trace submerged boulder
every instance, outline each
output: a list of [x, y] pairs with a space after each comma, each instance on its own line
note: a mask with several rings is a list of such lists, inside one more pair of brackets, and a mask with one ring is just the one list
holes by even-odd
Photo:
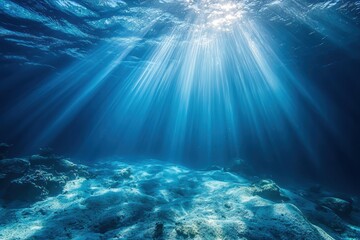
[[19, 158], [14, 158], [10, 159], [4, 159], [0, 161], [0, 179], [6, 179], [6, 178], [10, 180], [12, 178], [19, 176], [27, 171], [30, 166], [30, 162], [25, 159]]
[[346, 231], [347, 227], [344, 221], [330, 209], [325, 207], [318, 206], [314, 209], [304, 209], [303, 211], [307, 218], [311, 221], [316, 224], [318, 224], [321, 226], [325, 226], [333, 231], [337, 233], [342, 233]]
[[31, 170], [23, 176], [14, 180], [10, 183], [4, 196], [5, 199], [10, 200], [35, 201], [44, 199], [45, 197], [55, 195], [61, 193], [64, 186], [65, 186], [67, 178], [62, 175], [55, 175], [51, 173], [39, 169], [37, 170]]
[[132, 172], [131, 168], [128, 167], [126, 168], [115, 171], [115, 173], [112, 178], [116, 181], [123, 180], [131, 178], [132, 174]]
[[85, 178], [89, 175], [85, 166], [75, 164], [64, 158], [53, 154], [48, 154], [42, 153], [42, 155], [34, 155], [26, 159], [22, 158], [2, 159], [0, 162], [0, 182], [1, 186], [0, 193], [0, 197], [6, 202], [19, 201], [29, 203], [41, 200], [49, 196], [53, 196], [61, 193], [67, 181], [72, 180], [80, 176]]
[[29, 157], [29, 161], [30, 161], [32, 165], [48, 165], [52, 164], [53, 160], [52, 158], [47, 157], [36, 154], [37, 155], [33, 155]]
[[74, 179], [79, 176], [83, 177], [87, 177], [90, 175], [89, 174], [86, 167], [85, 166], [76, 164], [67, 159], [60, 156], [53, 155], [49, 156], [36, 155], [32, 155], [29, 159], [30, 162], [33, 167], [39, 167], [43, 169], [45, 169], [46, 168], [48, 172], [57, 173], [62, 173], [69, 177], [70, 180]]
[[32, 165], [41, 165], [51, 167], [55, 170], [58, 171], [62, 172], [71, 170], [75, 168], [76, 168], [76, 164], [75, 164], [71, 162], [67, 159], [63, 158], [59, 156], [50, 156], [50, 157], [39, 155], [32, 155], [29, 160], [30, 161]]
[[175, 229], [176, 233], [179, 238], [192, 239], [196, 237], [199, 233], [198, 227], [197, 224], [190, 222], [192, 223], [178, 223]]
[[340, 216], [347, 216], [351, 213], [352, 209], [352, 203], [343, 199], [338, 198], [334, 197], [327, 197], [320, 199], [319, 204], [320, 205], [326, 207], [330, 209]]
[[7, 191], [8, 188], [11, 187], [12, 181], [26, 174], [26, 173], [30, 167], [30, 163], [25, 159], [19, 158], [15, 158], [11, 159], [4, 159], [0, 161], [0, 198], [6, 198], [8, 194]]
[[333, 239], [321, 229], [316, 227], [309, 222], [298, 208], [292, 204], [286, 203], [281, 203], [272, 205], [256, 207], [253, 211], [256, 217], [247, 223], [247, 229], [245, 235], [246, 239], [292, 239], [296, 240], [305, 239], [310, 240]]
[[281, 188], [277, 186], [274, 181], [270, 180], [260, 180], [260, 181], [252, 185], [252, 190], [254, 195], [257, 195], [263, 198], [265, 198], [274, 201], [288, 200], [288, 198], [282, 195], [280, 189]]

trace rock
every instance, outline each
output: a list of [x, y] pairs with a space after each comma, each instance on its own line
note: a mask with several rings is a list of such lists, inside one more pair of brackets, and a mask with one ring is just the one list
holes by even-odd
[[323, 225], [338, 233], [342, 233], [346, 231], [347, 227], [346, 225], [340, 217], [336, 215], [333, 211], [325, 207], [317, 206], [316, 209], [304, 209], [303, 211], [307, 218], [313, 222], [313, 223]]
[[10, 201], [15, 200], [19, 200], [23, 201], [30, 202], [41, 200], [48, 196], [55, 195], [61, 193], [65, 184], [67, 179], [66, 176], [60, 175], [54, 175], [45, 171], [41, 170], [31, 170], [21, 177], [11, 181], [7, 188], [4, 198]]
[[347, 223], [331, 210], [329, 208], [319, 205], [315, 203], [313, 198], [310, 199], [296, 194], [290, 193], [287, 191], [291, 198], [291, 202], [295, 204], [302, 212], [306, 217], [309, 220], [314, 224], [322, 228], [328, 232], [332, 232], [336, 234], [343, 233], [348, 230]]
[[326, 207], [330, 209], [340, 216], [349, 216], [352, 210], [352, 206], [351, 202], [339, 198], [333, 197], [326, 197], [321, 199], [320, 198], [319, 205]]
[[153, 239], [161, 239], [163, 237], [164, 229], [164, 224], [160, 222], [157, 222], [155, 226], [155, 228], [153, 234]]
[[81, 165], [77, 165], [64, 158], [51, 154], [44, 154], [42, 155], [34, 155], [29, 158], [29, 160], [20, 158], [4, 159], [0, 161], [0, 183], [1, 187], [0, 196], [6, 202], [17, 200], [30, 203], [36, 201], [41, 200], [48, 196], [56, 195], [61, 193], [67, 181], [72, 180], [80, 176], [84, 177], [88, 176], [87, 168]]
[[197, 225], [189, 223], [180, 223], [175, 229], [176, 232], [179, 237], [184, 238], [195, 238], [199, 233]]
[[121, 180], [128, 179], [131, 177], [132, 173], [131, 168], [126, 168], [116, 171], [113, 177], [113, 180], [117, 181]]
[[73, 163], [67, 159], [62, 157], [53, 155], [54, 156], [47, 157], [39, 155], [32, 155], [29, 160], [32, 166], [45, 166], [49, 172], [56, 173], [62, 173], [66, 175], [70, 178], [70, 180], [74, 179], [79, 176], [86, 177], [90, 176], [89, 175], [89, 174], [86, 167], [82, 165], [78, 165]]
[[11, 182], [10, 186], [8, 186], [7, 190], [3, 198], [8, 201], [14, 201], [33, 202], [38, 201], [43, 199], [47, 197], [47, 193], [43, 187], [38, 186], [32, 182], [20, 181], [21, 180], [16, 180], [12, 182]]
[[231, 209], [232, 207], [230, 203], [225, 203], [224, 206], [225, 207], [228, 209]]
[[50, 166], [54, 164], [54, 160], [55, 161], [59, 160], [56, 158], [48, 157], [40, 155], [32, 155], [31, 157], [30, 155], [29, 161], [30, 161], [32, 165], [39, 165]]
[[93, 226], [93, 230], [96, 232], [101, 233], [105, 233], [109, 231], [114, 230], [120, 227], [121, 227], [122, 220], [122, 216], [118, 216], [117, 215], [113, 216], [109, 216], [101, 218], [98, 223]]
[[288, 198], [282, 195], [281, 196], [280, 188], [271, 180], [260, 180], [260, 181], [252, 185], [252, 190], [254, 195], [257, 195], [264, 198], [274, 201], [288, 200]]
[[7, 178], [10, 180], [19, 176], [27, 171], [30, 166], [30, 162], [24, 159], [20, 158], [14, 158], [10, 159], [4, 159], [0, 161], [0, 173], [2, 177], [0, 177], [0, 178], [4, 179]]
[[310, 240], [333, 239], [327, 234], [317, 228], [308, 221], [297, 207], [291, 204], [285, 203], [280, 203], [271, 205], [258, 207], [252, 211], [256, 217], [247, 223], [247, 231], [245, 234], [246, 239], [292, 239], [296, 240], [305, 239]]
[[[357, 239], [358, 231], [352, 223], [352, 218], [358, 215], [356, 198], [353, 202], [354, 209], [350, 218], [342, 219], [327, 207], [320, 207], [317, 211], [315, 202], [308, 200], [289, 190], [272, 187], [289, 196], [295, 205], [287, 203], [275, 203], [257, 196], [253, 196], [248, 185], [249, 181], [236, 175], [220, 171], [208, 172], [192, 170], [168, 163], [162, 166], [163, 162], [137, 163], [132, 165], [122, 162], [117, 164], [111, 160], [110, 164], [94, 165], [93, 169], [98, 167], [98, 178], [89, 180], [79, 179], [66, 184], [66, 193], [45, 200], [24, 208], [19, 207], [16, 202], [11, 203], [3, 202], [4, 209], [0, 208], [0, 223], [2, 230], [0, 234], [7, 233], [0, 239], [69, 239], [73, 238], [96, 239], [214, 239], [271, 239], [318, 240], [331, 239], [330, 234], [336, 239], [350, 238]], [[115, 188], [108, 187], [109, 182], [115, 182], [111, 179], [115, 170], [130, 168], [135, 177], [130, 181], [119, 181], [121, 185]], [[30, 188], [40, 196], [49, 194], [46, 185], [38, 181], [23, 180], [22, 182], [23, 189]], [[49, 175], [55, 178], [66, 175], [62, 173], [51, 173], [47, 166], [38, 165], [31, 167], [24, 175], [34, 175], [36, 170], [41, 171], [41, 175]], [[276, 184], [269, 180], [265, 180], [259, 186]], [[162, 170], [153, 170], [153, 163], [161, 166]], [[179, 188], [185, 190], [179, 194]]]
[[53, 166], [56, 171], [63, 172], [67, 172], [69, 171], [78, 169], [78, 165], [77, 165], [73, 163], [67, 159], [61, 158], [63, 159], [58, 159], [54, 164]]
[[41, 165], [54, 168], [54, 170], [61, 171], [61, 172], [66, 171], [72, 170], [72, 169], [76, 168], [76, 164], [73, 163], [68, 160], [61, 157], [55, 156], [50, 156], [50, 157], [39, 155], [32, 155], [29, 160], [30, 161], [32, 165]]

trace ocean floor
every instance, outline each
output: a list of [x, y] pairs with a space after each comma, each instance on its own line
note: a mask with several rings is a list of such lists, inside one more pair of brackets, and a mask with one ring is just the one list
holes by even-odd
[[60, 157], [35, 155], [28, 158], [6, 159], [0, 160], [1, 207], [0, 212], [0, 240], [11, 239], [315, 239], [360, 239], [360, 222], [359, 199], [353, 196], [346, 198], [327, 192], [316, 186], [309, 189], [286, 190], [280, 187], [271, 180], [251, 177], [241, 172], [241, 168], [224, 169], [214, 166], [204, 171], [195, 171], [185, 167], [156, 160], [145, 160], [128, 162], [121, 158], [107, 159], [89, 167], [78, 165]]

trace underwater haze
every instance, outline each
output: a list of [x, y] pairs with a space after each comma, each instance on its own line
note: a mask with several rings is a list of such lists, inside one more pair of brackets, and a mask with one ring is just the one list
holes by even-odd
[[44, 0], [0, 0], [0, 218], [0, 239], [360, 239], [360, 1], [333, 0]]

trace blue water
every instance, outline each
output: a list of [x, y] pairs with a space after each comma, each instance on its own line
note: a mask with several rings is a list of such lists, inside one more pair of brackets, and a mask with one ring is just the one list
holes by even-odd
[[127, 239], [131, 240], [222, 239], [288, 239], [299, 240], [360, 239], [360, 1], [331, 0], [0, 0], [0, 240], [72, 239], [79, 240]]
[[9, 155], [27, 155], [35, 153], [40, 147], [51, 146], [56, 152], [89, 162], [116, 155], [137, 158], [149, 157], [199, 168], [215, 164], [225, 166], [240, 158], [249, 161], [260, 170], [284, 181], [302, 181], [327, 182], [345, 189], [357, 189], [360, 176], [359, 80], [360, 66], [360, 2], [335, 0], [327, 1], [270, 0], [259, 1], [203, 0], [123, 1], [119, 0], [79, 1], [62, 0], [30, 1], [2, 0], [0, 6], [0, 78], [0, 140], [13, 145]]

